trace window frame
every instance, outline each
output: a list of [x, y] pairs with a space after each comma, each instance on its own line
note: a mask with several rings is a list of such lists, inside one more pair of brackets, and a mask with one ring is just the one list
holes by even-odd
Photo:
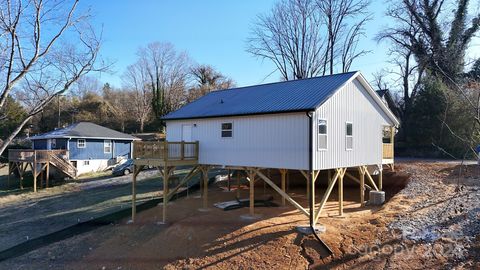
[[[328, 150], [328, 120], [325, 118], [318, 118], [317, 121], [317, 150], [321, 151], [325, 151]], [[320, 131], [320, 121], [324, 121], [325, 122], [325, 126], [326, 132], [321, 134]], [[326, 139], [326, 144], [324, 148], [320, 146], [319, 141], [320, 143], [320, 139], [318, 139], [322, 136], [324, 136]]]
[[[111, 148], [113, 148], [113, 144], [112, 140], [104, 140], [104, 146], [103, 144], [104, 149], [104, 153], [107, 154], [111, 154], [113, 149]], [[107, 143], [109, 144], [109, 150], [108, 152], [106, 151]]]
[[[77, 139], [77, 148], [80, 149], [86, 148], [86, 139]], [[81, 143], [81, 142], [83, 142], [83, 147]]]
[[[346, 121], [345, 124], [345, 147], [346, 151], [352, 151], [354, 147], [354, 143], [353, 126], [353, 122], [350, 121]], [[348, 138], [351, 138], [352, 143], [351, 148], [348, 148]], [[351, 135], [348, 135], [348, 125], [351, 125]]]
[[[234, 122], [232, 121], [228, 122], [221, 122], [220, 127], [221, 125], [220, 137], [223, 139], [232, 139], [234, 135], [233, 128], [234, 130]], [[231, 136], [223, 136], [223, 132], [225, 131], [229, 131], [231, 132]], [[230, 124], [231, 126], [231, 128], [229, 129], [224, 129], [223, 126], [225, 124]]]
[[56, 147], [56, 139], [54, 138], [52, 139], [51, 140], [51, 144], [50, 145], [52, 149], [55, 149]]

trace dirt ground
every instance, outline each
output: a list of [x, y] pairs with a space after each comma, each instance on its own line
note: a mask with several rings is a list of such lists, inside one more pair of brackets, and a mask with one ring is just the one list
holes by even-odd
[[[331, 247], [334, 253], [332, 257], [320, 259], [319, 245], [313, 237], [300, 234], [294, 228], [299, 225], [307, 225], [308, 219], [289, 205], [254, 209], [259, 219], [249, 220], [241, 217], [249, 213], [247, 208], [225, 211], [213, 207], [212, 203], [234, 199], [236, 192], [224, 192], [222, 181], [209, 187], [209, 211], [199, 211], [203, 200], [196, 194], [170, 203], [168, 207], [168, 224], [162, 224], [161, 206], [139, 213], [135, 224], [128, 224], [127, 219], [118, 222], [39, 249], [19, 257], [0, 262], [0, 268], [11, 269], [237, 269], [319, 269], [323, 268], [346, 269], [480, 269], [480, 194], [479, 169], [475, 166], [459, 168], [455, 163], [424, 162], [403, 162], [396, 166], [396, 173], [385, 173], [384, 186], [388, 201], [381, 207], [368, 206], [360, 208], [358, 187], [351, 185], [346, 187], [344, 217], [338, 217], [338, 204], [335, 189], [319, 221], [327, 230], [319, 236]], [[303, 206], [307, 205], [304, 187], [292, 187], [288, 193]], [[262, 183], [255, 190], [256, 196], [272, 194], [279, 204], [281, 199], [271, 188], [264, 191]], [[316, 195], [319, 202], [325, 187], [318, 186]], [[241, 192], [241, 197], [248, 197], [248, 191], [245, 187]]]

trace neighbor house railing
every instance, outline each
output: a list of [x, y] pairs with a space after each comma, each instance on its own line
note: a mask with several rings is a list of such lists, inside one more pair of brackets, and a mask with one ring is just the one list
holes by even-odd
[[180, 141], [182, 142], [160, 141], [135, 141], [133, 147], [133, 159], [158, 159], [166, 161], [189, 160], [198, 160], [199, 146], [199, 142], [188, 142]]
[[394, 157], [394, 147], [393, 143], [383, 143], [383, 159], [393, 159]]
[[42, 162], [50, 160], [50, 156], [54, 156], [59, 157], [63, 159], [68, 159], [68, 150], [44, 150], [22, 149], [9, 149], [8, 156], [9, 161], [14, 161], [33, 162], [35, 158], [36, 162]]

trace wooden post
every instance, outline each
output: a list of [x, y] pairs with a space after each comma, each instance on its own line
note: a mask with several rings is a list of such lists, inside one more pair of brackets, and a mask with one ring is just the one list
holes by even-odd
[[227, 184], [229, 193], [231, 191], [231, 187], [230, 183], [231, 179], [231, 171], [232, 170], [228, 169], [228, 173]]
[[166, 221], [166, 212], [168, 201], [168, 192], [169, 186], [168, 182], [170, 173], [170, 169], [169, 169], [166, 164], [164, 167], [163, 174], [163, 223], [167, 222]]
[[49, 168], [50, 162], [51, 161], [47, 160], [46, 169], [45, 167], [46, 173], [46, 188], [50, 187], [49, 186]]
[[37, 166], [36, 157], [36, 153], [34, 150], [33, 165], [33, 176], [34, 188], [34, 192], [37, 192]]
[[343, 181], [344, 173], [341, 173], [338, 178], [338, 188], [339, 206], [339, 216], [342, 217], [343, 217]]
[[181, 144], [181, 160], [184, 160], [185, 155], [184, 154], [184, 149], [185, 143], [182, 139]]
[[255, 173], [251, 170], [249, 171], [250, 187], [250, 196], [249, 207], [249, 211], [251, 216], [254, 216], [254, 189]]
[[236, 175], [237, 183], [237, 198], [240, 198], [240, 172], [239, 170], [235, 171], [237, 172], [237, 177]]
[[329, 186], [332, 180], [331, 174], [331, 170], [329, 168], [328, 173], [328, 182]]
[[[20, 189], [23, 190], [23, 173], [22, 171], [23, 163], [19, 164], [22, 166], [20, 168], [18, 162], [16, 162], [16, 167], [19, 173], [20, 178], [19, 182], [20, 186]], [[33, 171], [33, 166], [32, 168], [32, 173]]]
[[378, 182], [378, 189], [381, 191], [383, 188], [383, 165], [380, 165], [379, 171]]
[[[285, 193], [286, 191], [286, 169], [280, 169], [281, 177], [281, 187], [283, 192]], [[282, 205], [284, 206], [286, 205], [286, 201], [285, 197], [282, 196]]]
[[136, 212], [136, 187], [137, 169], [137, 165], [134, 165], [133, 168], [132, 189], [132, 222], [136, 221], [135, 220]]
[[203, 179], [203, 207], [205, 210], [208, 206], [208, 167], [203, 167], [202, 171]]
[[362, 167], [358, 167], [359, 174], [360, 186], [360, 198], [361, 206], [364, 206], [364, 202], [365, 202], [364, 198], [365, 188], [365, 175], [364, 168]]

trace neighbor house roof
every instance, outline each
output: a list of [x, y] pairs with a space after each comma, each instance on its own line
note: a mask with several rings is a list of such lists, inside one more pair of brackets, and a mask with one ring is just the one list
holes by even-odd
[[39, 135], [30, 137], [31, 140], [45, 139], [68, 138], [80, 138], [103, 139], [132, 140], [140, 140], [133, 136], [111, 129], [89, 122], [80, 122], [71, 125], [64, 128], [58, 129]]
[[163, 117], [164, 120], [192, 119], [217, 117], [249, 115], [296, 112], [306, 112], [315, 110], [333, 95], [338, 90], [349, 81], [358, 78], [379, 105], [383, 109], [396, 125], [398, 125], [398, 121], [385, 105], [359, 72], [349, 72], [339, 74], [289, 81], [222, 90], [212, 92], [184, 106], [178, 110], [170, 113]]

